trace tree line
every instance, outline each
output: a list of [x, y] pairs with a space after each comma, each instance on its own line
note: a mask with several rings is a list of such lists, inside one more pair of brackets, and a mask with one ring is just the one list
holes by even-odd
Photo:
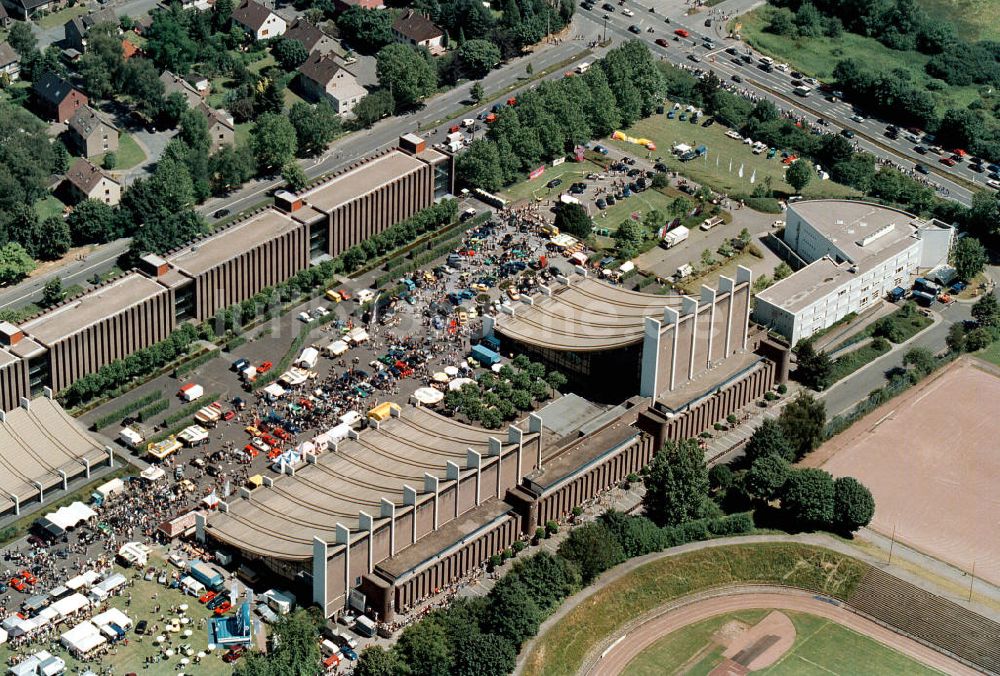
[[654, 112], [663, 95], [663, 80], [647, 46], [638, 41], [629, 41], [609, 52], [583, 75], [540, 84], [535, 90], [525, 92], [518, 97], [516, 106], [507, 106], [500, 111], [483, 139], [476, 139], [457, 160], [457, 175], [464, 184], [492, 191], [514, 182], [541, 163], [564, 155], [590, 139], [606, 136], [620, 126], [625, 127]]
[[545, 402], [552, 394], [552, 390], [557, 390], [567, 383], [566, 377], [558, 371], [547, 371], [543, 363], [531, 361], [526, 355], [518, 355], [512, 362], [513, 366], [504, 364], [497, 373], [483, 373], [476, 382], [467, 384], [458, 390], [448, 390], [443, 402], [445, 408], [453, 414], [460, 412], [471, 421], [479, 421], [486, 429], [498, 429], [504, 421], [511, 421], [524, 412], [532, 410], [536, 402]]

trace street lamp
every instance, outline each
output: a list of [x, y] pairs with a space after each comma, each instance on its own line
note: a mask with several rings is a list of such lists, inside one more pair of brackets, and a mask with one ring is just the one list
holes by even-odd
[[604, 17], [604, 33], [602, 42], [606, 43], [607, 41], [607, 30], [608, 18], [606, 14]]

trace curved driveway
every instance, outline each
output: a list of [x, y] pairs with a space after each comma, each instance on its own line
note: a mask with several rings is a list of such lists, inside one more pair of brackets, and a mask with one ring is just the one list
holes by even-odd
[[832, 621], [865, 635], [922, 663], [948, 674], [975, 674], [979, 673], [935, 650], [849, 611], [835, 602], [827, 602], [808, 592], [777, 587], [734, 588], [727, 591], [716, 590], [713, 596], [696, 595], [665, 606], [653, 612], [652, 617], [630, 632], [606, 642], [584, 665], [579, 673], [616, 676], [640, 653], [665, 635], [689, 625], [715, 616], [747, 609], [774, 609], [809, 613]]

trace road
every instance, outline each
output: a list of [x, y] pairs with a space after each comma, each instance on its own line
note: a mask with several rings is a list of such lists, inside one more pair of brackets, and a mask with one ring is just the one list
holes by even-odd
[[812, 593], [778, 587], [740, 588], [721, 596], [691, 599], [652, 618], [633, 631], [623, 636], [623, 640], [609, 648], [606, 654], [582, 673], [614, 676], [623, 672], [631, 660], [663, 636], [687, 626], [712, 617], [750, 609], [773, 609], [808, 613], [837, 623], [908, 656], [921, 663], [951, 674], [974, 675], [978, 672], [925, 645], [854, 613], [839, 605], [820, 600]]

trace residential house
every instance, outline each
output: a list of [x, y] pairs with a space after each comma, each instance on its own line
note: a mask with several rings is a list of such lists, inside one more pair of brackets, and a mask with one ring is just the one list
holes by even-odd
[[6, 8], [0, 3], [0, 28], [7, 28], [11, 25], [12, 20]]
[[334, 52], [336, 45], [334, 39], [327, 35], [317, 27], [304, 19], [298, 18], [284, 34], [285, 39], [295, 40], [301, 43], [309, 54], [316, 52], [322, 54], [328, 54]]
[[285, 20], [266, 6], [254, 0], [244, 0], [232, 11], [232, 18], [235, 23], [254, 36], [255, 40], [262, 40], [274, 38], [283, 35], [287, 29], [287, 24]]
[[122, 41], [122, 49], [123, 59], [127, 60], [137, 55], [142, 55], [142, 51], [140, 47], [135, 44], [128, 38], [124, 38]]
[[89, 106], [84, 106], [77, 110], [69, 122], [67, 135], [68, 145], [84, 157], [88, 158], [108, 152], [117, 152], [119, 145], [119, 131], [112, 121], [103, 114]]
[[428, 17], [421, 13], [411, 9], [397, 18], [393, 25], [393, 32], [397, 42], [418, 46], [426, 47], [432, 54], [437, 55], [445, 51], [443, 43], [445, 33], [433, 23]]
[[2, 0], [3, 5], [13, 14], [15, 18], [27, 21], [37, 13], [43, 11], [53, 11], [59, 9], [65, 4], [65, 0]]
[[100, 24], [110, 24], [118, 28], [120, 21], [111, 9], [103, 9], [81, 16], [72, 18], [64, 24], [64, 48], [72, 48], [84, 53], [86, 46], [86, 36], [92, 28]]
[[355, 105], [367, 94], [367, 90], [357, 82], [355, 77], [336, 62], [332, 54], [325, 55], [314, 51], [298, 69], [299, 75], [298, 79], [300, 86], [307, 98], [316, 101], [326, 99], [338, 114], [345, 116], [350, 115]]
[[207, 104], [203, 103], [196, 108], [206, 119], [209, 137], [211, 141], [210, 153], [214, 154], [218, 150], [224, 145], [235, 145], [235, 126], [233, 118], [226, 111], [210, 108]]
[[162, 73], [159, 79], [164, 85], [164, 98], [173, 93], [178, 93], [182, 95], [187, 102], [188, 106], [193, 108], [202, 103], [202, 97], [196, 88], [183, 78], [167, 70]]
[[70, 196], [77, 202], [87, 199], [94, 199], [113, 206], [119, 203], [121, 195], [121, 185], [98, 167], [84, 158], [77, 158], [67, 172], [65, 185]]
[[19, 79], [20, 67], [20, 55], [7, 43], [3, 41], [0, 45], [0, 74], [5, 74], [10, 81]]
[[89, 101], [85, 94], [76, 89], [66, 81], [53, 73], [47, 71], [33, 83], [33, 91], [41, 112], [44, 116], [57, 122], [68, 122], [79, 108], [88, 105]]

